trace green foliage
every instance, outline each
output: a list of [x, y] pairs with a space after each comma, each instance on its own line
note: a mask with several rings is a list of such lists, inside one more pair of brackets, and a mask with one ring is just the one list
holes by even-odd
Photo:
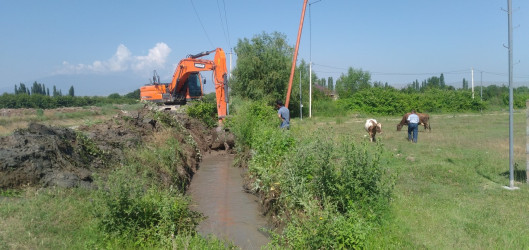
[[321, 209], [317, 203], [310, 200], [306, 202], [310, 204], [307, 208], [307, 212], [301, 217], [293, 217], [284, 230], [282, 235], [272, 234], [272, 245], [286, 247], [289, 249], [359, 249], [364, 248], [366, 239], [373, 226], [360, 217], [353, 211], [343, 214], [338, 213], [330, 203], [326, 203]]
[[[261, 144], [260, 148], [255, 145], [251, 148], [256, 150], [249, 166], [249, 171], [256, 181], [255, 185], [268, 197], [275, 197], [276, 201], [271, 209], [286, 218], [286, 228], [281, 235], [275, 235], [275, 243], [283, 247], [298, 249], [303, 248], [315, 249], [328, 248], [355, 248], [363, 246], [366, 235], [370, 232], [370, 228], [378, 223], [382, 214], [388, 209], [394, 179], [380, 162], [381, 149], [380, 145], [372, 152], [372, 148], [365, 144], [360, 146], [354, 145], [352, 138], [345, 138], [337, 142], [322, 132], [305, 136], [296, 143], [290, 143], [288, 147], [276, 147], [273, 142], [279, 140], [280, 136], [268, 137], [265, 132], [262, 138], [270, 138], [256, 143]], [[269, 154], [267, 158], [259, 154]], [[275, 151], [271, 149], [281, 149], [281, 151]]]
[[11, 189], [0, 189], [0, 197], [22, 197], [22, 192], [21, 190]]
[[213, 127], [217, 125], [217, 112], [216, 105], [215, 103], [199, 101], [198, 102], [194, 102], [187, 106], [186, 113], [191, 117], [198, 119], [204, 123], [207, 127]]
[[348, 112], [349, 111], [346, 107], [342, 105], [338, 105], [337, 101], [332, 100], [328, 99], [323, 99], [321, 100], [317, 100], [313, 102], [313, 104], [312, 111], [314, 116], [325, 117], [341, 117], [345, 116]]
[[369, 72], [356, 69], [355, 70], [351, 66], [348, 70], [347, 74], [342, 74], [336, 82], [336, 90], [338, 94], [341, 98], [348, 98], [352, 96], [356, 92], [360, 90], [370, 88], [371, 86], [370, 84], [371, 76]]
[[406, 93], [390, 88], [369, 88], [357, 92], [349, 98], [337, 100], [336, 105], [344, 109], [360, 113], [377, 114], [391, 115], [398, 114], [402, 114], [408, 112], [412, 109], [416, 109], [420, 112], [451, 112], [474, 111], [479, 111], [486, 108], [485, 103], [477, 98], [472, 99], [469, 91], [460, 91], [444, 90], [433, 88], [428, 90], [423, 93]]
[[124, 95], [125, 98], [133, 99], [138, 100], [140, 99], [140, 89], [137, 89], [132, 92], [130, 92]]
[[323, 132], [304, 134], [296, 141], [292, 130], [280, 130], [275, 121], [268, 119], [275, 116], [275, 112], [266, 105], [256, 102], [246, 102], [228, 122], [238, 141], [250, 150], [251, 158], [248, 163], [248, 176], [253, 180], [252, 190], [260, 193], [264, 198], [268, 212], [284, 219], [285, 229], [282, 233], [274, 233], [272, 244], [276, 247], [299, 249], [304, 248], [314, 249], [343, 248], [361, 248], [372, 227], [378, 224], [381, 216], [388, 208], [394, 179], [387, 171], [380, 159], [382, 152], [381, 145], [374, 148], [364, 144], [360, 146], [353, 143], [353, 139], [348, 137], [341, 140], [335, 140]]
[[[172, 239], [176, 236], [181, 237], [194, 234], [196, 226], [201, 219], [201, 215], [189, 209], [189, 199], [181, 194], [183, 189], [174, 189], [172, 185], [178, 186], [182, 181], [177, 177], [178, 155], [178, 142], [174, 140], [169, 140], [160, 147], [152, 148], [141, 148], [130, 153], [126, 164], [113, 171], [106, 180], [99, 179], [99, 191], [95, 194], [96, 206], [94, 213], [108, 241], [115, 245], [132, 245], [136, 247], [149, 247], [156, 246], [162, 242], [170, 244]], [[168, 177], [172, 186], [165, 186], [163, 179]]]
[[238, 147], [249, 148], [252, 144], [254, 137], [261, 129], [266, 128], [279, 127], [279, 118], [278, 120], [277, 115], [272, 106], [262, 101], [245, 101], [236, 106], [237, 114], [231, 117], [226, 120], [226, 125], [236, 137], [236, 144]]
[[137, 103], [137, 99], [121, 98], [91, 97], [87, 97], [59, 96], [49, 97], [51, 96], [36, 94], [37, 95], [19, 94], [11, 94], [5, 93], [0, 96], [0, 108], [31, 108], [50, 109], [62, 107], [71, 107], [94, 106], [108, 104], [132, 104]]
[[141, 246], [145, 241], [156, 242], [168, 237], [179, 234], [183, 235], [192, 233], [200, 218], [199, 214], [188, 209], [188, 199], [174, 192], [164, 192], [153, 187], [145, 189], [136, 178], [130, 178], [129, 168], [125, 167], [120, 170], [126, 173], [114, 173], [107, 184], [107, 190], [100, 192], [99, 197], [102, 201], [103, 207], [97, 210], [96, 217], [100, 219], [100, 227], [106, 233], [108, 240], [117, 236], [125, 238], [130, 238], [137, 244]]
[[104, 159], [103, 155], [104, 153], [97, 145], [96, 143], [81, 132], [80, 131], [76, 131], [76, 140], [77, 144], [76, 151], [80, 156], [82, 161], [86, 162], [87, 163], [91, 162], [94, 158], [99, 158]]
[[107, 98], [112, 99], [118, 99], [122, 97], [117, 93], [113, 93], [107, 96], [109, 97]]
[[239, 39], [237, 46], [234, 49], [237, 56], [237, 60], [236, 67], [233, 71], [233, 76], [231, 79], [231, 85], [234, 95], [253, 100], [258, 100], [265, 99], [269, 101], [283, 98], [289, 78], [289, 64], [291, 61], [293, 49], [287, 43], [285, 35], [277, 32], [271, 34], [263, 33], [255, 36], [250, 40], [247, 38]]

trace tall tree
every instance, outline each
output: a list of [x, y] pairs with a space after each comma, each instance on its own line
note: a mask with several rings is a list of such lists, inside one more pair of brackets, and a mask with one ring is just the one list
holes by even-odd
[[74, 97], [75, 96], [74, 92], [74, 88], [73, 85], [72, 85], [69, 90], [69, 94], [67, 95]]
[[443, 89], [447, 88], [446, 87], [446, 85], [443, 73], [442, 72], [439, 78], [440, 87]]
[[234, 95], [255, 100], [262, 99], [274, 100], [275, 99], [285, 99], [290, 72], [290, 66], [293, 50], [287, 43], [285, 35], [277, 32], [270, 34], [264, 33], [254, 36], [251, 40], [246, 38], [239, 40], [237, 45], [234, 49], [237, 56], [237, 60], [236, 67], [233, 71], [233, 75], [231, 84]]
[[334, 90], [333, 79], [333, 77], [328, 77], [327, 84], [328, 84], [328, 88], [331, 90]]
[[462, 89], [464, 90], [468, 90], [468, 81], [464, 78], [463, 77]]
[[16, 84], [15, 87], [15, 92], [16, 90], [15, 94], [29, 94], [29, 90], [25, 85], [24, 83], [20, 83], [20, 85], [17, 90]]
[[341, 98], [346, 98], [352, 95], [357, 91], [363, 89], [371, 87], [370, 83], [371, 77], [370, 73], [366, 71], [362, 71], [361, 69], [354, 69], [351, 67], [349, 67], [347, 74], [342, 74], [336, 82], [336, 90]]

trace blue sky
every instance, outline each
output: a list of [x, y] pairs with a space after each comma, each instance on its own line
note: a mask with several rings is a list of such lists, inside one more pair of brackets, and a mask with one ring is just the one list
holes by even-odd
[[[149, 82], [153, 70], [157, 70], [163, 81], [169, 81], [179, 60], [187, 55], [220, 47], [227, 51], [237, 45], [238, 39], [250, 38], [263, 32], [281, 32], [287, 36], [289, 44], [295, 45], [303, 0], [274, 0], [264, 1], [242, 0], [202, 0], [142, 1], [138, 0], [90, 1], [56, 0], [45, 1], [29, 0], [8, 1], [0, 0], [0, 93], [14, 91], [14, 84], [40, 82], [50, 88], [55, 84], [65, 92], [73, 84], [77, 95], [107, 95], [111, 93], [128, 93]], [[477, 88], [482, 80], [484, 84], [508, 84], [508, 50], [503, 46], [508, 44], [507, 21], [507, 0], [420, 0], [399, 1], [313, 0], [311, 7], [307, 9], [298, 59], [312, 60], [314, 72], [320, 77], [333, 77], [335, 81], [349, 67], [370, 71], [373, 81], [381, 81], [397, 87], [443, 73], [447, 83], [461, 88], [463, 78], [471, 82], [471, 68], [474, 68], [474, 83]], [[513, 26], [514, 86], [529, 86], [529, 1], [513, 0]], [[205, 73], [206, 77], [211, 84], [211, 74]], [[205, 87], [208, 92], [213, 89], [211, 85]], [[233, 55], [233, 68], [237, 55]]]

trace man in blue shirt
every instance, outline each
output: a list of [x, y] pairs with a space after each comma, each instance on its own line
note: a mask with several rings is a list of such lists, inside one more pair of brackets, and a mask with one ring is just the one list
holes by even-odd
[[278, 117], [279, 117], [281, 121], [280, 128], [285, 129], [289, 129], [290, 123], [290, 114], [288, 108], [286, 108], [283, 104], [281, 100], [277, 100], [276, 103], [276, 108], [278, 108]]
[[[418, 134], [419, 116], [417, 115], [415, 110], [412, 110], [410, 115], [409, 115], [407, 119], [408, 123], [408, 141], [412, 141], [412, 137], [413, 139], [413, 143], [417, 143]], [[413, 133], [413, 138], [412, 135], [412, 131]]]

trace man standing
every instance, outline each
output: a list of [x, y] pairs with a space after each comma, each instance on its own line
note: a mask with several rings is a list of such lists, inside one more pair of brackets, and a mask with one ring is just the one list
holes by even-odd
[[276, 107], [278, 110], [278, 117], [279, 117], [281, 121], [280, 128], [285, 129], [289, 129], [290, 123], [289, 124], [290, 118], [290, 114], [288, 108], [286, 108], [283, 104], [281, 100], [277, 100], [276, 103]]
[[[417, 143], [418, 133], [419, 116], [417, 115], [415, 110], [412, 110], [410, 115], [409, 115], [407, 119], [408, 123], [408, 141], [412, 141], [413, 139], [413, 143]], [[413, 132], [413, 136], [412, 138], [412, 134]]]

